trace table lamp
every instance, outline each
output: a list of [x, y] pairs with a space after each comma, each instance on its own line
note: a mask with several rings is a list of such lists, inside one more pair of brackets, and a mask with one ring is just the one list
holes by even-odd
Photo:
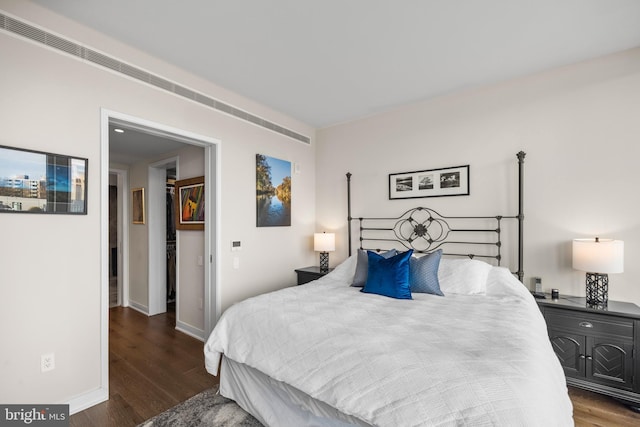
[[329, 256], [328, 252], [335, 251], [335, 234], [323, 232], [324, 233], [314, 233], [314, 251], [320, 252], [320, 272], [328, 272], [329, 268]]
[[589, 305], [606, 307], [608, 302], [608, 273], [619, 273], [623, 272], [624, 241], [609, 239], [601, 239], [597, 237], [594, 239], [577, 239], [573, 240], [573, 252], [572, 263], [574, 269], [586, 272], [586, 296], [587, 304]]

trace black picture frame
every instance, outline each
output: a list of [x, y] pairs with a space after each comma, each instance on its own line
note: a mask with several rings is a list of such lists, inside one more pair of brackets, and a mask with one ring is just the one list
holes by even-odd
[[398, 173], [389, 173], [389, 200], [402, 199], [431, 197], [462, 196], [470, 194], [470, 180], [469, 165], [463, 165], [450, 167]]
[[88, 165], [88, 159], [84, 158], [9, 146], [0, 145], [0, 213], [54, 214], [87, 215]]

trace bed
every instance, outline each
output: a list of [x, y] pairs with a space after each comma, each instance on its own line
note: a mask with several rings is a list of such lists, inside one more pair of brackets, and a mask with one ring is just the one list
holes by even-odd
[[[567, 391], [564, 374], [548, 340], [545, 322], [532, 296], [517, 278], [522, 270], [520, 263], [516, 273], [473, 256], [447, 257], [440, 240], [427, 237], [429, 248], [419, 249], [412, 247], [421, 239], [400, 239], [401, 248], [376, 251], [360, 248], [328, 274], [316, 281], [247, 299], [228, 308], [221, 317], [205, 345], [205, 361], [208, 372], [220, 376], [220, 394], [234, 400], [266, 426], [446, 426], [450, 425], [533, 426], [573, 426], [572, 407]], [[380, 227], [375, 226], [373, 240], [380, 244]], [[421, 232], [421, 228], [412, 213], [409, 223]], [[361, 233], [368, 228], [360, 224], [360, 243], [367, 241]], [[405, 218], [395, 222], [393, 235], [397, 236], [397, 224], [405, 224]], [[521, 213], [512, 217], [521, 221]]]

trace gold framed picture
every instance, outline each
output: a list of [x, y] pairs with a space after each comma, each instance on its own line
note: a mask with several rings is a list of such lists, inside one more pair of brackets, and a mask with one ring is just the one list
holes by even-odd
[[175, 181], [175, 208], [176, 230], [204, 230], [205, 201], [204, 184], [204, 176]]
[[132, 224], [145, 224], [145, 215], [144, 192], [144, 188], [135, 188], [131, 190], [132, 192]]

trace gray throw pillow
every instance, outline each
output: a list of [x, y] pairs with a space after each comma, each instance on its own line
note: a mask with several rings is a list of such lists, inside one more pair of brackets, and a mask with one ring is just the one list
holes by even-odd
[[420, 257], [412, 257], [410, 260], [410, 289], [412, 293], [425, 293], [444, 296], [440, 288], [438, 277], [438, 273], [440, 261], [442, 254], [442, 249], [436, 251]]
[[[368, 261], [367, 250], [359, 249], [357, 256], [357, 263], [355, 272], [353, 282], [350, 286], [357, 287], [364, 287], [367, 279], [368, 269]], [[394, 256], [398, 253], [396, 249], [392, 249], [385, 252], [380, 253], [381, 256], [388, 259]]]

